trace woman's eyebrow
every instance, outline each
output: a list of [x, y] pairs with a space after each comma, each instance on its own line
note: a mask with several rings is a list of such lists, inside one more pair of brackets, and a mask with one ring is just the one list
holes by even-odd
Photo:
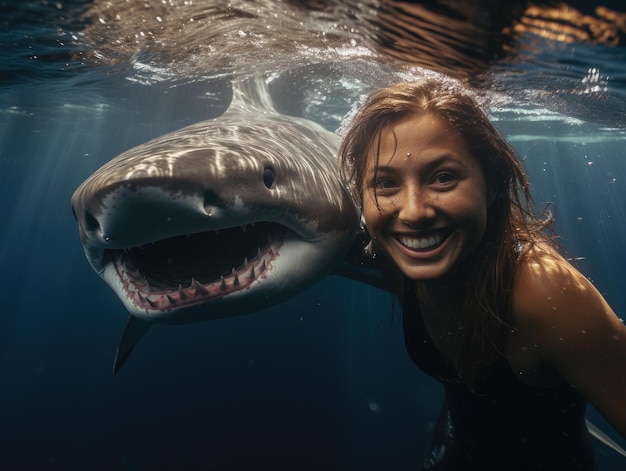
[[440, 156], [434, 158], [425, 163], [424, 166], [427, 168], [432, 168], [450, 163], [451, 163], [465, 167], [465, 163], [459, 158], [452, 154], [447, 153]]
[[365, 172], [364, 177], [370, 179], [381, 176], [385, 177], [386, 176], [390, 176], [398, 174], [398, 170], [392, 166], [386, 165], [381, 165], [379, 166], [375, 166], [371, 167]]
[[[444, 165], [449, 162], [457, 165], [466, 166], [461, 159], [450, 153], [446, 153], [429, 159], [425, 162], [422, 163], [425, 170], [429, 170], [438, 166]], [[385, 172], [390, 173], [397, 172], [398, 170], [393, 164], [393, 158], [389, 163], [370, 167], [367, 173], [369, 174]], [[424, 160], [423, 156], [420, 160]], [[398, 159], [398, 156], [393, 157]]]
[[434, 154], [434, 156], [429, 158], [429, 163], [439, 163], [447, 161], [451, 161], [458, 162], [461, 160], [458, 155], [452, 152], [448, 151], [443, 151], [440, 153]]

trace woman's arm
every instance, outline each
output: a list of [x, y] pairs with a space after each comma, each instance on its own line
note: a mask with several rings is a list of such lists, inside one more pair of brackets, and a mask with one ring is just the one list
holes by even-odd
[[626, 439], [626, 328], [594, 286], [579, 272], [560, 256], [550, 250], [532, 249], [522, 260], [513, 295], [513, 315], [520, 332], [538, 346], [538, 351], [544, 361], [555, 367], [562, 377], [577, 388], [581, 393], [614, 427]]

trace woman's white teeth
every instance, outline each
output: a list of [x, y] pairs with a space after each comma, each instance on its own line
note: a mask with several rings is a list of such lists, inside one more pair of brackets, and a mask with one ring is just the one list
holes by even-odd
[[405, 246], [412, 249], [425, 249], [433, 247], [439, 245], [443, 239], [441, 235], [434, 235], [434, 236], [423, 238], [419, 238], [404, 236], [399, 237], [400, 242]]

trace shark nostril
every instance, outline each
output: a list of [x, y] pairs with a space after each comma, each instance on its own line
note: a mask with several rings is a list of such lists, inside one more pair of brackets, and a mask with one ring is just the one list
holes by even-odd
[[84, 222], [85, 230], [88, 232], [101, 232], [101, 227], [99, 223], [95, 217], [88, 212], [85, 212], [84, 217]]
[[212, 213], [212, 209], [220, 205], [221, 199], [214, 191], [206, 190], [204, 197], [204, 207], [206, 214], [210, 217]]

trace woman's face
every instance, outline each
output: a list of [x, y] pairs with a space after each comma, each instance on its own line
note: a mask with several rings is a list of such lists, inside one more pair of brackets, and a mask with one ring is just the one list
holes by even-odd
[[476, 249], [484, 235], [487, 221], [488, 193], [482, 169], [476, 159], [469, 154], [464, 139], [434, 114], [419, 113], [401, 118], [381, 132], [379, 159], [371, 150], [365, 170], [363, 186], [363, 208], [367, 229], [379, 248], [385, 251], [408, 278], [415, 280], [432, 280], [446, 276]]

